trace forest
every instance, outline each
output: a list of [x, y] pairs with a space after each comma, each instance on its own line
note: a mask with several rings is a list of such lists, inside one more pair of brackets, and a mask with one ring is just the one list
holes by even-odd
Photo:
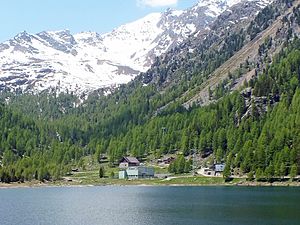
[[[129, 154], [140, 158], [154, 151], [158, 157], [164, 154], [179, 150], [186, 156], [190, 154], [190, 149], [197, 149], [199, 153], [209, 151], [214, 153], [217, 162], [225, 161], [231, 169], [240, 168], [243, 173], [250, 173], [268, 176], [285, 176], [300, 168], [300, 117], [300, 89], [299, 85], [300, 77], [300, 41], [297, 39], [278, 55], [266, 71], [259, 76], [252, 82], [253, 97], [249, 100], [239, 92], [230, 93], [214, 104], [204, 107], [194, 107], [187, 111], [178, 106], [177, 112], [156, 116], [150, 119], [143, 118], [139, 121], [121, 125], [120, 129], [104, 124], [92, 126], [74, 115], [70, 115], [57, 121], [48, 122], [44, 120], [36, 120], [10, 109], [6, 105], [1, 105], [1, 128], [0, 132], [1, 142], [2, 166], [0, 170], [1, 181], [7, 182], [36, 179], [40, 180], [49, 179], [56, 179], [69, 171], [72, 165], [80, 165], [82, 156], [92, 154], [96, 156], [107, 153], [112, 166], [124, 155]], [[85, 123], [86, 128], [92, 135], [87, 134], [83, 128]], [[279, 99], [277, 103], [274, 99], [277, 95]], [[79, 126], [72, 129], [67, 129], [71, 126]], [[122, 114], [126, 118], [126, 111]], [[116, 127], [119, 122], [115, 122]]]
[[[188, 156], [195, 150], [200, 154], [213, 153], [216, 162], [226, 162], [226, 171], [237, 171], [250, 177], [265, 178], [282, 177], [288, 175], [295, 176], [299, 173], [300, 159], [300, 42], [298, 38], [288, 37], [284, 48], [270, 61], [266, 60], [264, 69], [257, 70], [255, 76], [243, 86], [244, 91], [216, 90], [214, 103], [207, 106], [194, 106], [188, 109], [182, 106], [182, 99], [176, 98], [190, 87], [199, 86], [207, 75], [242, 47], [246, 36], [253, 36], [278, 16], [275, 8], [266, 8], [241, 35], [229, 34], [223, 47], [217, 53], [210, 50], [200, 56], [207, 61], [216, 60], [212, 67], [205, 64], [201, 65], [191, 74], [181, 73], [179, 77], [182, 82], [172, 85], [163, 92], [160, 91], [165, 77], [158, 78], [161, 82], [142, 83], [140, 77], [126, 85], [122, 85], [112, 95], [104, 96], [96, 93], [81, 104], [79, 99], [72, 94], [42, 93], [35, 95], [26, 94], [2, 93], [0, 109], [0, 181], [5, 182], [58, 180], [73, 168], [83, 168], [84, 164], [83, 157], [92, 155], [95, 161], [100, 161], [100, 155], [107, 155], [111, 166], [115, 166], [124, 155], [130, 155], [141, 158], [153, 153], [157, 158], [169, 153], [181, 152], [183, 154], [177, 160], [178, 167], [171, 166], [170, 171], [176, 173], [186, 173], [192, 162], [185, 160], [183, 156]], [[262, 54], [272, 40], [268, 39], [259, 49]], [[294, 21], [299, 21], [299, 7], [294, 12]], [[142, 74], [143, 78], [148, 74]], [[161, 77], [164, 73], [159, 72]]]

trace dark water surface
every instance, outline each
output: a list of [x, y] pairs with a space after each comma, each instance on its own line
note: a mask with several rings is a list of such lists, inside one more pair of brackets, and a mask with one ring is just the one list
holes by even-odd
[[143, 225], [154, 224], [168, 225], [185, 224], [203, 224], [207, 225], [214, 224], [279, 224], [300, 224], [300, 188], [292, 187], [118, 187], [107, 186], [103, 187], [68, 187], [0, 189], [0, 225], [34, 225], [38, 224], [45, 225], [112, 225], [119, 224], [130, 225], [139, 224]]

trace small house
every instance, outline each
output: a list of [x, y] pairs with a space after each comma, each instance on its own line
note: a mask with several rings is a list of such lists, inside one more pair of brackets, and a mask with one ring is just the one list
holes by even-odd
[[161, 159], [160, 159], [156, 162], [160, 165], [167, 165], [171, 164], [171, 161], [172, 163], [175, 159], [175, 158], [171, 156], [172, 157], [165, 157]]
[[169, 164], [175, 160], [175, 158], [173, 157], [164, 157], [166, 158], [162, 158], [164, 159], [162, 160], [164, 164]]
[[223, 171], [224, 171], [225, 165], [226, 164], [215, 164], [209, 167], [205, 167], [200, 170], [200, 174], [202, 174], [206, 176], [220, 176]]
[[224, 171], [225, 167], [225, 166], [224, 162], [223, 164], [215, 164], [215, 171], [216, 173], [220, 173]]
[[215, 171], [215, 176], [220, 176], [222, 172], [223, 172], [225, 168], [225, 164], [223, 163], [221, 164], [215, 164], [214, 168], [215, 167], [214, 169]]
[[123, 157], [121, 161], [120, 160], [119, 168], [121, 169], [125, 169], [129, 167], [133, 167], [141, 165], [140, 164], [140, 163], [138, 159], [134, 157]]
[[207, 176], [214, 176], [215, 175], [215, 171], [211, 168], [203, 168], [202, 171], [203, 169], [203, 174]]

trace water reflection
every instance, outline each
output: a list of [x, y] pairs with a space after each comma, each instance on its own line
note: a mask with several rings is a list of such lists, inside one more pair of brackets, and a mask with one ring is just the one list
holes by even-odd
[[72, 225], [97, 224], [101, 225], [130, 224], [146, 225], [155, 224], [171, 225], [178, 224], [299, 224], [300, 218], [300, 188], [258, 187], [110, 187], [105, 187], [39, 188], [9, 189], [0, 190], [0, 205], [1, 225], [8, 225], [18, 224], [27, 225], [41, 224], [46, 225]]

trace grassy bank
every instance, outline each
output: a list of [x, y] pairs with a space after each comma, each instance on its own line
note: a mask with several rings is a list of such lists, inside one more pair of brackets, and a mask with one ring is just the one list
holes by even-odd
[[127, 180], [123, 180], [115, 178], [99, 178], [99, 174], [98, 170], [92, 170], [94, 171], [77, 172], [59, 181], [46, 182], [42, 183], [43, 182], [34, 181], [22, 183], [14, 183], [8, 184], [0, 183], [0, 187], [4, 188], [21, 187], [33, 187], [56, 186], [64, 186], [91, 185], [98, 186], [105, 185], [128, 186], [132, 185], [159, 186], [300, 186], [300, 182], [293, 181], [289, 180], [284, 182], [275, 182], [271, 183], [267, 182], [255, 182], [257, 181], [250, 182], [243, 178], [235, 178], [226, 183], [222, 177], [215, 177], [193, 176], [189, 175], [179, 176], [170, 177], [165, 179], [160, 179], [156, 178], [152, 179]]

